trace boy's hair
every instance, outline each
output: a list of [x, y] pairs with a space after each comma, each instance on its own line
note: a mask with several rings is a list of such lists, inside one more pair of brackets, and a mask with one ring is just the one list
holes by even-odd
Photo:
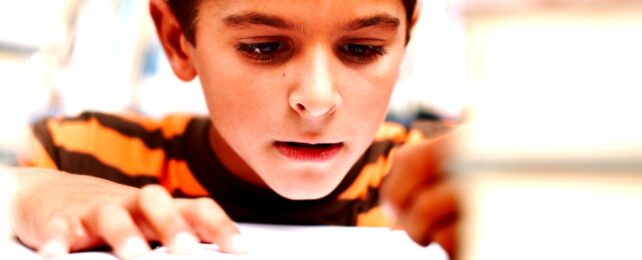
[[[177, 19], [188, 41], [193, 45], [195, 45], [196, 26], [198, 18], [198, 6], [202, 0], [167, 0], [169, 5]], [[417, 1], [418, 0], [402, 0], [406, 13], [407, 24], [410, 24]], [[410, 37], [410, 26], [407, 27], [406, 42], [407, 43]]]

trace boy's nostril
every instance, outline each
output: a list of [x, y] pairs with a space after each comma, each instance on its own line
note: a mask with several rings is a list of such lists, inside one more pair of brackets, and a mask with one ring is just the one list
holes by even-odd
[[303, 105], [299, 103], [299, 104], [296, 105], [297, 109], [300, 111], [305, 111], [306, 107], [305, 109], [305, 105], [304, 107]]

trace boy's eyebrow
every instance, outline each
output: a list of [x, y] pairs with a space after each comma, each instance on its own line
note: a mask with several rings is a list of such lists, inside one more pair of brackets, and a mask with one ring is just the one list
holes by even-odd
[[378, 26], [385, 27], [391, 27], [394, 29], [398, 27], [401, 23], [399, 19], [388, 14], [382, 13], [384, 14], [379, 14], [367, 17], [357, 19], [351, 22], [346, 26], [345, 25], [345, 30], [349, 31], [353, 31], [368, 27]]
[[[247, 12], [245, 13], [229, 15], [222, 20], [228, 27], [238, 27], [256, 25], [267, 26], [287, 30], [294, 28], [300, 30], [301, 28], [290, 23], [281, 17], [255, 12]], [[347, 24], [344, 28], [347, 31], [353, 31], [365, 28], [378, 26], [396, 28], [401, 24], [400, 19], [388, 14], [383, 13], [357, 19]]]
[[228, 16], [223, 19], [224, 23], [230, 27], [234, 27], [254, 25], [260, 25], [278, 28], [287, 30], [296, 27], [279, 17], [260, 13], [254, 12], [246, 12], [248, 13], [236, 14]]

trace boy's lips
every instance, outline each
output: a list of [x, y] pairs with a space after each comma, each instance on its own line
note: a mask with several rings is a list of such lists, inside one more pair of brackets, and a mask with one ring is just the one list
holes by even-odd
[[280, 153], [290, 159], [298, 161], [309, 161], [320, 162], [327, 161], [333, 158], [340, 152], [343, 147], [343, 143], [319, 143], [315, 144], [295, 142], [286, 142], [276, 141], [274, 145]]

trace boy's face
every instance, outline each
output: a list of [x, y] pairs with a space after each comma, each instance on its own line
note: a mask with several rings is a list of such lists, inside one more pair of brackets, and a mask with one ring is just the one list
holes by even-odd
[[405, 48], [406, 16], [401, 0], [242, 0], [204, 0], [200, 7], [195, 44], [186, 46], [187, 60], [200, 78], [215, 130], [211, 135], [214, 149], [225, 165], [243, 178], [257, 184], [265, 184], [284, 197], [292, 199], [313, 199], [327, 195], [334, 189], [370, 144], [384, 118]]

